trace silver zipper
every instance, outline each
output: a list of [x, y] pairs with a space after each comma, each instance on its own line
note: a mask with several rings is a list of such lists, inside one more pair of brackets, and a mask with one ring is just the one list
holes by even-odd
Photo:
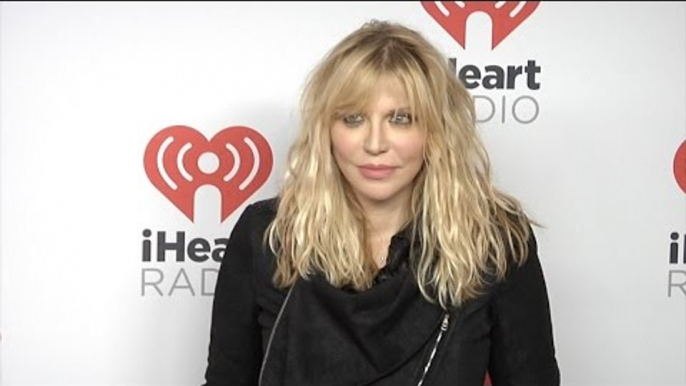
[[275, 332], [284, 310], [288, 302], [294, 287], [295, 287], [295, 283], [289, 290], [283, 303], [280, 309], [274, 324], [271, 331], [269, 340], [267, 345], [266, 350], [262, 363], [259, 376], [258, 382], [258, 386], [262, 384], [263, 374], [265, 367], [270, 351]]
[[422, 386], [426, 376], [430, 368], [437, 350], [439, 344], [445, 331], [447, 331], [449, 324], [449, 313], [446, 313], [444, 316], [441, 324], [439, 333], [437, 337], [429, 358], [426, 365], [425, 365], [423, 373], [417, 385], [418, 386]]

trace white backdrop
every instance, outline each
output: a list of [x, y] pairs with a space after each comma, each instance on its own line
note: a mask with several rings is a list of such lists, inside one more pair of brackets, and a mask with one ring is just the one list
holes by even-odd
[[[544, 3], [493, 49], [490, 29], [503, 21], [477, 12], [468, 20], [466, 42], [459, 43], [417, 2], [398, 3], [1, 3], [1, 124], [0, 381], [4, 385], [200, 385], [206, 363], [213, 284], [218, 264], [201, 250], [220, 248], [246, 204], [276, 194], [287, 150], [297, 128], [297, 99], [307, 73], [334, 43], [369, 19], [389, 19], [417, 28], [458, 64], [456, 69], [493, 75], [497, 69], [531, 65], [508, 89], [489, 89], [483, 84], [471, 90], [477, 99], [483, 135], [491, 155], [498, 186], [520, 198], [530, 213], [546, 227], [536, 231], [550, 295], [556, 345], [564, 385], [686, 385], [686, 285], [686, 263], [681, 257], [686, 247], [686, 194], [677, 184], [674, 167], [675, 152], [686, 138], [686, 3]], [[231, 126], [247, 126], [265, 137], [273, 154], [273, 168], [265, 183], [222, 222], [219, 190], [209, 186], [197, 189], [193, 222], [149, 180], [143, 161], [147, 145], [162, 129], [177, 125], [192, 127], [209, 139]], [[167, 253], [165, 262], [155, 261], [159, 231], [169, 243], [182, 231], [185, 245], [197, 252]], [[144, 247], [149, 242], [152, 261], [144, 261]], [[670, 265], [670, 251], [675, 248], [679, 261]], [[686, 170], [685, 162], [677, 165], [677, 176]]]

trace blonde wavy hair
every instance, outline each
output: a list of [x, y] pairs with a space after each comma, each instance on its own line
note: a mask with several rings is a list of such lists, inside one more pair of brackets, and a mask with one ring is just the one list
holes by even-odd
[[509, 256], [520, 265], [527, 257], [531, 223], [518, 201], [492, 187], [489, 158], [477, 132], [473, 99], [449, 66], [447, 59], [418, 32], [396, 23], [371, 21], [347, 36], [330, 51], [310, 75], [301, 99], [301, 131], [289, 152], [288, 167], [279, 196], [277, 214], [264, 237], [278, 259], [274, 282], [281, 287], [290, 286], [299, 278], [320, 271], [334, 287], [349, 286], [359, 291], [369, 288], [377, 271], [367, 244], [368, 226], [364, 212], [338, 168], [331, 151], [330, 130], [338, 110], [364, 106], [372, 95], [376, 81], [386, 74], [397, 79], [404, 88], [417, 124], [425, 131], [424, 164], [415, 180], [405, 226], [411, 226], [413, 239], [420, 246], [413, 252], [413, 272], [424, 297], [445, 307], [458, 305], [479, 295], [487, 283], [486, 275], [495, 274], [499, 280], [505, 276]]

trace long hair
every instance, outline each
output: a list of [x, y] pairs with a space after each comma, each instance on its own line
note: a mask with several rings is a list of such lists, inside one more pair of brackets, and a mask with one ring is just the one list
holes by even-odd
[[279, 195], [277, 214], [264, 238], [278, 259], [274, 282], [281, 287], [292, 285], [297, 279], [319, 271], [335, 287], [349, 286], [357, 290], [369, 288], [377, 271], [367, 247], [367, 223], [363, 210], [339, 170], [331, 151], [330, 132], [337, 110], [363, 107], [372, 95], [377, 80], [384, 76], [397, 79], [404, 88], [417, 123], [426, 133], [422, 168], [415, 178], [406, 224], [412, 227], [412, 237], [419, 247], [413, 253], [414, 276], [424, 296], [445, 308], [459, 304], [480, 294], [487, 283], [486, 276], [493, 274], [501, 280], [507, 269], [508, 257], [520, 264], [526, 259], [530, 221], [517, 200], [495, 189], [492, 184], [489, 158], [477, 132], [473, 99], [449, 66], [447, 60], [418, 32], [395, 23], [372, 21], [346, 37], [331, 50], [309, 76], [301, 100], [301, 130], [289, 153], [287, 171]]

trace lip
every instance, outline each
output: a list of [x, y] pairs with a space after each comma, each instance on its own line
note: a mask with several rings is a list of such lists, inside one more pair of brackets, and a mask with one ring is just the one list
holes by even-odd
[[377, 180], [384, 179], [388, 177], [393, 174], [397, 167], [388, 165], [382, 165], [366, 164], [359, 167], [360, 172], [365, 178]]

